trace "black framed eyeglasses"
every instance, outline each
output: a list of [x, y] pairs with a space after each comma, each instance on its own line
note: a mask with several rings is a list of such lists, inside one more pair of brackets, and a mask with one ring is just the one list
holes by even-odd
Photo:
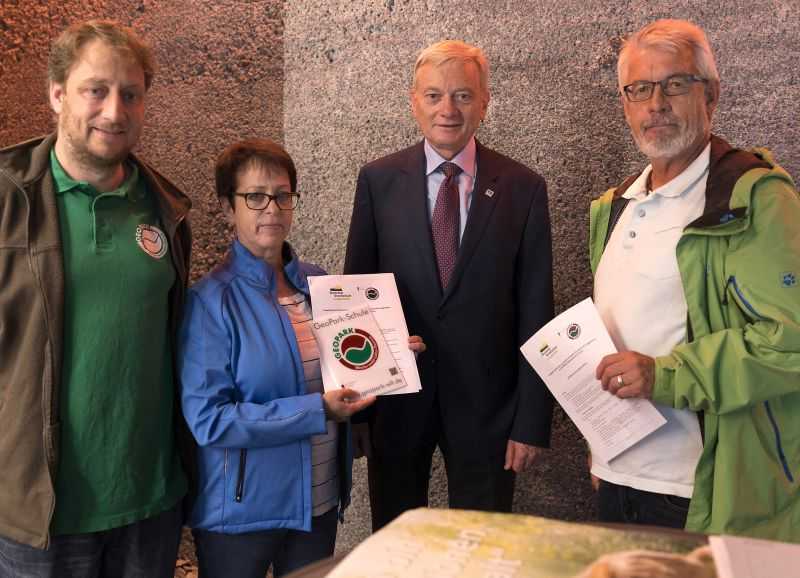
[[708, 83], [707, 79], [691, 74], [675, 74], [659, 81], [648, 81], [640, 80], [623, 87], [623, 91], [630, 102], [640, 102], [649, 100], [652, 96], [656, 85], [660, 85], [663, 94], [667, 96], [675, 96], [688, 93], [694, 83], [699, 82]]
[[252, 192], [244, 193], [234, 192], [233, 194], [244, 198], [246, 206], [252, 210], [264, 210], [268, 208], [270, 202], [274, 201], [280, 210], [292, 210], [296, 208], [299, 203], [300, 194], [296, 192], [280, 192], [276, 194], [272, 194], [264, 192]]

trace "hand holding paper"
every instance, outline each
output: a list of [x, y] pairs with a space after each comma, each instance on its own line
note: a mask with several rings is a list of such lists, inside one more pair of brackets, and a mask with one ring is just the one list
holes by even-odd
[[620, 399], [603, 389], [594, 372], [602, 359], [616, 349], [591, 299], [586, 299], [559, 315], [530, 338], [521, 348], [523, 355], [541, 377], [556, 399], [590, 444], [592, 451], [608, 462], [667, 422], [650, 401], [642, 399]]
[[[368, 306], [406, 383], [405, 387], [382, 392], [381, 394], [397, 394], [420, 392], [421, 384], [414, 354], [425, 350], [425, 345], [418, 336], [409, 336], [394, 275], [390, 273], [365, 275], [333, 275], [309, 277], [309, 285], [315, 320], [325, 316], [341, 314], [356, 307]], [[340, 386], [323, 362], [322, 375], [325, 389], [335, 389]]]
[[375, 396], [371, 396], [362, 398], [356, 390], [343, 388], [342, 389], [326, 391], [323, 395], [323, 404], [327, 418], [340, 422], [344, 421], [355, 413], [364, 409], [370, 405], [376, 400]]
[[373, 396], [405, 387], [406, 382], [368, 306], [365, 305], [330, 315], [315, 316], [311, 326], [319, 347], [321, 364], [336, 385], [335, 389], [326, 384], [326, 390], [331, 391], [340, 387], [352, 390], [357, 394]]
[[651, 357], [632, 351], [626, 351], [607, 355], [601, 360], [596, 371], [596, 377], [601, 381], [603, 389], [620, 398], [628, 398], [637, 397], [651, 400], [654, 382], [655, 360]]

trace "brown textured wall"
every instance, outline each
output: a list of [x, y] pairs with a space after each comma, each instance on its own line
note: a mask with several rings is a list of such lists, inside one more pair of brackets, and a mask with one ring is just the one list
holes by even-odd
[[46, 96], [46, 60], [49, 44], [69, 23], [95, 17], [114, 18], [140, 32], [153, 45], [159, 70], [147, 98], [146, 126], [138, 151], [193, 199], [192, 223], [194, 232], [193, 276], [197, 277], [217, 262], [229, 242], [230, 232], [219, 213], [213, 191], [213, 163], [222, 148], [237, 138], [260, 135], [279, 140], [283, 139], [283, 3], [279, 0], [239, 1], [235, 0], [59, 1], [35, 0], [0, 3], [0, 147], [50, 131], [53, 126]]
[[[148, 124], [140, 151], [194, 199], [195, 276], [203, 273], [219, 258], [229, 239], [212, 195], [212, 161], [223, 146], [235, 138], [257, 134], [283, 140], [298, 163], [300, 188], [307, 193], [298, 213], [293, 239], [304, 258], [340, 272], [357, 169], [364, 162], [405, 146], [417, 139], [406, 98], [415, 53], [423, 46], [446, 37], [463, 39], [482, 46], [492, 62], [492, 104], [479, 137], [487, 144], [535, 168], [548, 179], [554, 236], [557, 304], [562, 309], [589, 294], [590, 280], [585, 248], [588, 200], [644, 164], [630, 142], [615, 92], [615, 58], [621, 36], [658, 17], [689, 17], [706, 28], [717, 55], [724, 88], [716, 123], [717, 131], [739, 145], [768, 145], [791, 173], [800, 175], [800, 128], [797, 115], [800, 98], [800, 12], [797, 0], [768, 0], [755, 6], [747, 0], [664, 0], [657, 2], [605, 0], [476, 0], [466, 3], [455, 0], [342, 0], [180, 1], [145, 0], [136, 2], [0, 0], [0, 147], [43, 132], [51, 126], [44, 91], [44, 65], [48, 42], [69, 22], [93, 16], [115, 17], [141, 31], [154, 45], [161, 68], [148, 100]], [[593, 514], [581, 443], [573, 427], [558, 413], [552, 450], [534, 471], [519, 477], [516, 510], [569, 519], [590, 519]], [[363, 463], [356, 467], [354, 503], [340, 532], [340, 549], [346, 549], [368, 534], [369, 520]], [[432, 485], [432, 504], [445, 504], [441, 461], [436, 462]]]

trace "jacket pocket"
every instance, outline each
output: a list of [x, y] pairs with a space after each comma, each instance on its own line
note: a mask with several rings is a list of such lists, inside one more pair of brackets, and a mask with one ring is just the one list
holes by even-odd
[[241, 502], [243, 497], [245, 482], [246, 467], [247, 449], [243, 448], [239, 450], [239, 461], [237, 477], [237, 483], [236, 483], [234, 499], [237, 502]]
[[785, 476], [790, 483], [794, 483], [795, 480], [788, 463], [781, 439], [780, 427], [770, 405], [769, 401], [764, 401], [763, 404], [775, 437], [775, 444], [777, 455]]
[[[763, 404], [774, 438], [774, 445], [777, 457], [786, 478], [790, 483], [794, 483], [794, 477], [789, 466], [788, 460], [784, 451], [779, 424], [776, 418], [769, 401], [767, 399]], [[735, 275], [731, 275], [727, 281], [726, 286], [732, 288], [734, 300], [745, 315], [752, 320], [761, 320], [765, 319], [755, 308], [745, 295], [742, 289], [737, 282]]]
[[[744, 315], [751, 320], [761, 320], [765, 319], [762, 315], [758, 313], [754, 307], [746, 297], [738, 283], [735, 275], [730, 275], [726, 283], [726, 288], [731, 287], [734, 300]], [[727, 296], [725, 298], [727, 301]]]

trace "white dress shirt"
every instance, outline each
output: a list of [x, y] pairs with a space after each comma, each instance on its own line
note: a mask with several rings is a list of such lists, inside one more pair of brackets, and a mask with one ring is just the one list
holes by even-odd
[[[461, 172], [458, 176], [460, 218], [459, 243], [463, 236], [468, 214], [477, 171], [476, 162], [476, 145], [474, 135], [461, 151], [450, 160], [461, 168]], [[437, 170], [441, 164], [448, 161], [436, 152], [426, 139], [423, 144], [426, 158], [426, 174], [428, 194], [428, 210], [429, 222], [432, 217], [441, 184], [445, 177], [442, 171]]]

